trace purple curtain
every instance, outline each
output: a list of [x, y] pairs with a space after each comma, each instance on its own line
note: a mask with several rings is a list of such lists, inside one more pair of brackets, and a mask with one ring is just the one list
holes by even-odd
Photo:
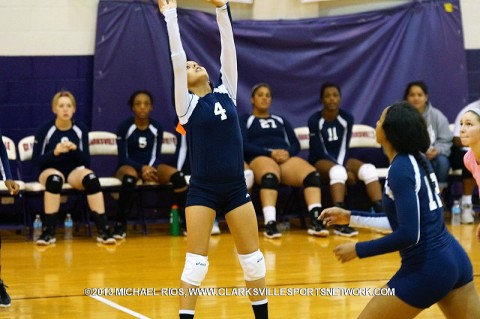
[[[271, 112], [286, 116], [294, 127], [305, 126], [309, 115], [320, 108], [319, 91], [321, 84], [326, 81], [337, 82], [342, 88], [342, 107], [354, 114], [356, 123], [374, 125], [384, 107], [402, 98], [406, 83], [421, 79], [429, 85], [431, 103], [444, 112], [451, 122], [460, 108], [466, 104], [468, 99], [466, 61], [458, 0], [442, 1], [414, 1], [414, 2], [389, 9], [350, 15], [312, 19], [265, 21], [234, 21], [233, 25], [237, 50], [239, 75], [238, 106], [240, 115], [250, 111], [250, 89], [258, 81], [271, 84], [273, 97]], [[166, 130], [173, 130], [174, 114], [172, 99], [172, 75], [165, 23], [155, 3], [142, 1], [127, 1], [99, 0], [96, 47], [94, 62], [94, 76], [92, 129], [115, 131], [117, 124], [132, 113], [126, 103], [133, 90], [148, 89], [154, 94], [154, 117], [161, 122]], [[194, 60], [205, 66], [212, 79], [219, 79], [219, 35], [214, 15], [195, 11], [178, 9], [182, 40], [188, 59]], [[453, 3], [453, 11], [446, 10], [445, 3]]]

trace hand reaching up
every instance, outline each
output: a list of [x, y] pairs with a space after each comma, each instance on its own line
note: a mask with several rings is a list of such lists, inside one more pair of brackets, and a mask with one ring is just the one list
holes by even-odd
[[162, 14], [167, 10], [177, 8], [177, 4], [176, 0], [158, 0], [158, 4], [160, 11]]

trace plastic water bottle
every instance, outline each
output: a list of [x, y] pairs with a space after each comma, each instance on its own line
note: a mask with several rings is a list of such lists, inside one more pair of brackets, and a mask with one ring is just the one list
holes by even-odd
[[173, 205], [171, 208], [170, 213], [170, 231], [172, 236], [179, 236], [180, 234], [180, 227], [179, 214], [178, 207], [177, 205]]
[[461, 209], [460, 204], [458, 200], [455, 200], [452, 207], [451, 212], [452, 219], [451, 221], [451, 225], [454, 226], [460, 225], [461, 217]]
[[42, 231], [42, 221], [39, 214], [37, 214], [33, 223], [33, 241], [37, 241], [41, 235]]
[[66, 214], [66, 217], [64, 223], [64, 239], [67, 240], [71, 240], [73, 237], [73, 221], [71, 215], [72, 214]]

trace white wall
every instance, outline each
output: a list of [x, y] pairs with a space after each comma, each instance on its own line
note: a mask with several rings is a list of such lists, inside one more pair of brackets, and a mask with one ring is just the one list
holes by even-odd
[[[0, 0], [0, 56], [61, 55], [93, 55], [94, 49], [97, 9], [99, 0]], [[412, 0], [343, 0], [308, 2], [303, 3], [299, 0], [254, 0], [253, 4], [237, 3], [231, 2], [234, 20], [243, 19], [270, 20], [275, 19], [295, 19], [344, 14], [373, 10], [401, 4]], [[464, 24], [465, 44], [466, 49], [480, 49], [480, 0], [461, 0], [462, 14]], [[179, 6], [212, 12], [211, 6], [199, 0], [179, 0]]]
[[480, 49], [480, 0], [460, 0], [464, 33], [465, 49]]

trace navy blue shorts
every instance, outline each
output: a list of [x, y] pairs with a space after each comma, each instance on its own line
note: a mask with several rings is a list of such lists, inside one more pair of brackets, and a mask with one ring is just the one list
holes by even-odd
[[211, 208], [217, 212], [217, 214], [225, 214], [246, 203], [251, 201], [250, 195], [248, 194], [244, 177], [243, 177], [233, 180], [235, 181], [215, 182], [210, 182], [200, 181], [192, 177], [190, 181], [187, 198], [186, 207], [191, 206], [205, 206]]
[[414, 265], [403, 265], [387, 284], [391, 288], [395, 288], [395, 295], [408, 304], [415, 307], [424, 309], [429, 307], [442, 299], [452, 290], [463, 286], [472, 281], [473, 281], [473, 268], [468, 256], [457, 240], [453, 239], [448, 247], [436, 255], [428, 258], [425, 262]]

